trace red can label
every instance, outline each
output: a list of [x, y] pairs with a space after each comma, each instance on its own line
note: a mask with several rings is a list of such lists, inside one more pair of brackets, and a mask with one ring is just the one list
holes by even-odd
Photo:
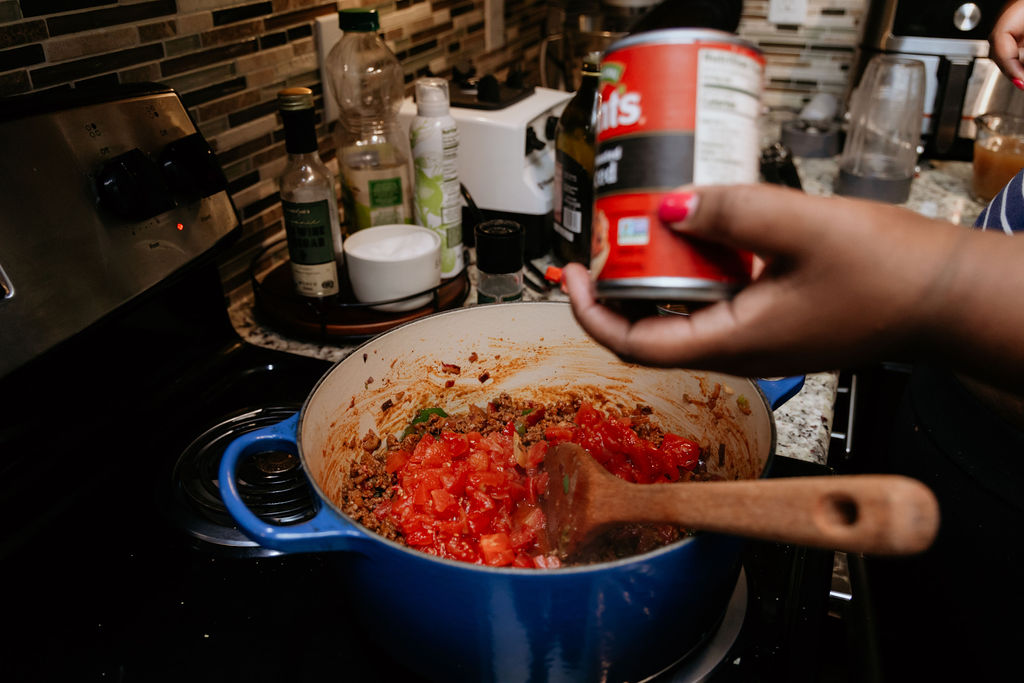
[[625, 39], [609, 49], [603, 61], [595, 175], [595, 207], [591, 266], [600, 296], [705, 302], [727, 297], [749, 281], [752, 256], [716, 245], [699, 244], [681, 237], [662, 224], [656, 214], [662, 195], [681, 185], [756, 183], [759, 177], [759, 120], [765, 59], [755, 47], [728, 34], [717, 31], [682, 29], [652, 32]]

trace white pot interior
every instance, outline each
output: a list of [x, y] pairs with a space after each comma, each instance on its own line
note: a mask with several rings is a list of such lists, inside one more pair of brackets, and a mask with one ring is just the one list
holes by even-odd
[[[708, 372], [650, 368], [623, 362], [591, 339], [577, 324], [567, 303], [535, 302], [478, 306], [458, 309], [423, 318], [378, 336], [337, 364], [321, 381], [305, 404], [299, 427], [299, 450], [305, 466], [319, 493], [337, 509], [352, 458], [365, 454], [359, 443], [370, 429], [381, 436], [402, 431], [419, 409], [438, 405], [450, 413], [465, 409], [470, 404], [481, 406], [502, 391], [539, 401], [553, 401], [570, 391], [586, 396], [599, 408], [620, 405], [630, 409], [638, 403], [649, 405], [664, 429], [698, 440], [707, 453], [708, 469], [730, 479], [759, 477], [774, 446], [774, 425], [771, 413], [755, 384], [748, 379]], [[444, 364], [459, 366], [459, 374], [446, 373]]]

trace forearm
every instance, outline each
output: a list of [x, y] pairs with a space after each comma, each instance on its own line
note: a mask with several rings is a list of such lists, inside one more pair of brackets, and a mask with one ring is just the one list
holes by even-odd
[[975, 378], [1018, 393], [1024, 385], [1024, 237], [971, 230], [959, 235], [948, 264], [934, 284], [934, 295], [930, 298], [915, 341], [927, 355]]

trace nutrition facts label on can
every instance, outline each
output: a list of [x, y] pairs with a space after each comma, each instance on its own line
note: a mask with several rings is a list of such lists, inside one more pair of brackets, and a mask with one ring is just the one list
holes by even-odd
[[760, 111], [762, 70], [759, 62], [748, 54], [708, 47], [700, 50], [698, 60], [697, 95], [694, 150], [693, 183], [698, 185], [744, 183], [752, 183], [758, 180], [759, 135], [757, 122]]

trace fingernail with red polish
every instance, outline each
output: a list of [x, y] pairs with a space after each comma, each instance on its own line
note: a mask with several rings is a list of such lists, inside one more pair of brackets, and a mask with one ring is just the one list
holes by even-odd
[[659, 206], [659, 218], [666, 223], [681, 223], [693, 212], [696, 207], [698, 198], [697, 195], [689, 193], [672, 193], [666, 195]]
[[1024, 80], [1023, 80], [1019, 78], [1016, 78], [1012, 80], [1012, 82], [1018, 89], [1023, 90], [1024, 90]]

